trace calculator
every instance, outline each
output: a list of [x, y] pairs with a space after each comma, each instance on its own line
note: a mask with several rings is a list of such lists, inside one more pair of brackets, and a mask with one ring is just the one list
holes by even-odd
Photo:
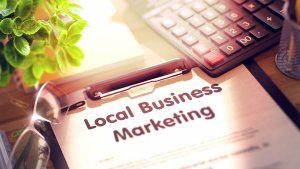
[[283, 21], [283, 10], [284, 0], [128, 0], [131, 5], [143, 19], [147, 23], [157, 32], [169, 42], [183, 53], [184, 55], [195, 63], [211, 76], [215, 77], [220, 75], [240, 64], [245, 60], [265, 50], [279, 42]]

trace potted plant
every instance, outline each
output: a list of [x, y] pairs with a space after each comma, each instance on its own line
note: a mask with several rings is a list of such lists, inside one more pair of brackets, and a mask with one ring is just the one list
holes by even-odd
[[[80, 6], [67, 0], [0, 0], [0, 39], [2, 42], [0, 45], [0, 86], [5, 86], [9, 83], [13, 73], [17, 70], [22, 72], [22, 78], [26, 85], [32, 86], [39, 81], [44, 72], [51, 73], [60, 72], [64, 72], [68, 64], [75, 66], [79, 66], [84, 54], [80, 48], [75, 44], [80, 40], [82, 30], [87, 26], [87, 22], [78, 15], [78, 11], [81, 9]], [[39, 19], [36, 17], [37, 13], [36, 11], [42, 11], [47, 17], [47, 19]]]

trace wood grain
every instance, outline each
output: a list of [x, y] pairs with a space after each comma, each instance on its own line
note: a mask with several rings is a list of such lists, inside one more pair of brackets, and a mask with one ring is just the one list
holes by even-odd
[[295, 107], [298, 111], [299, 113], [300, 111], [300, 80], [296, 80], [288, 77], [283, 74], [279, 70], [276, 66], [275, 61], [275, 57], [278, 50], [278, 46], [276, 46], [262, 53], [255, 58], [255, 60], [258, 64], [265, 72], [275, 84], [281, 91], [289, 100]]

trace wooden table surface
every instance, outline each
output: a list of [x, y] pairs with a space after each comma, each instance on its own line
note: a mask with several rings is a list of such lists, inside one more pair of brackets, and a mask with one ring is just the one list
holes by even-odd
[[278, 50], [278, 45], [274, 47], [259, 55], [255, 58], [255, 60], [268, 76], [275, 84], [288, 99], [295, 107], [298, 111], [299, 113], [300, 111], [300, 80], [296, 80], [288, 77], [283, 74], [279, 70], [276, 66], [275, 61], [275, 56]]

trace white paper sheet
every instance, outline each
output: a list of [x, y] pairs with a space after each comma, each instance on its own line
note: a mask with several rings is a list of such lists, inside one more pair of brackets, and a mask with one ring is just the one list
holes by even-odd
[[[125, 169], [140, 168], [179, 169], [295, 169], [300, 166], [300, 136], [299, 131], [261, 86], [243, 65], [242, 65], [218, 78], [210, 78], [198, 68], [194, 69], [191, 73], [157, 83], [153, 91], [140, 96], [133, 97], [129, 95], [140, 89], [135, 89], [129, 93], [122, 93], [107, 99], [97, 102], [90, 102], [84, 111], [70, 114], [61, 125], [52, 126], [66, 160], [71, 169], [114, 169], [118, 168]], [[152, 102], [158, 103], [161, 99], [165, 107], [158, 109], [153, 108]], [[152, 107], [146, 106], [146, 101]]]

